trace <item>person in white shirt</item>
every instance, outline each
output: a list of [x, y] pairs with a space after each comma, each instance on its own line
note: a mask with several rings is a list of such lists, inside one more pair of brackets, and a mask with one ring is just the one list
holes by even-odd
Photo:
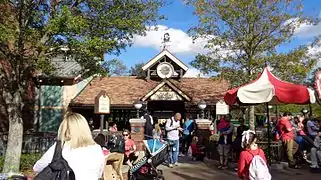
[[179, 131], [180, 131], [184, 130], [180, 127], [181, 114], [180, 113], [176, 113], [175, 116], [168, 119], [166, 123], [165, 128], [167, 134], [167, 138], [170, 146], [169, 157], [169, 167], [173, 168], [173, 165], [177, 166], [178, 164], [179, 145]]
[[[75, 180], [96, 180], [102, 177], [102, 175], [105, 163], [105, 158], [102, 150], [100, 145], [96, 144], [91, 134], [90, 129], [86, 120], [83, 116], [77, 113], [67, 113], [64, 118], [60, 125], [58, 132], [58, 138], [63, 144], [62, 156], [66, 160], [73, 171], [75, 175]], [[33, 170], [37, 173], [41, 172], [44, 168], [48, 166], [52, 160], [54, 154], [56, 143], [50, 147], [44, 155], [34, 164]]]

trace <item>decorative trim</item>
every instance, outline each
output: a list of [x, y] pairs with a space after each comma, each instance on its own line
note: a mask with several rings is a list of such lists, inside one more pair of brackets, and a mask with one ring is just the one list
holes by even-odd
[[188, 101], [191, 101], [191, 98], [185, 94], [178, 88], [173, 85], [173, 84], [166, 80], [163, 81], [163, 82], [158, 85], [148, 93], [142, 98], [142, 101], [145, 101], [158, 91], [158, 90], [166, 84], [167, 85], [171, 88], [178, 94]]
[[164, 50], [157, 55], [142, 67], [143, 71], [147, 70], [149, 68], [153, 65], [161, 58], [166, 55], [169, 58], [184, 70], [187, 71], [188, 69], [188, 67], [177, 58], [173, 55], [167, 50], [166, 49]]
[[197, 119], [195, 120], [196, 124], [205, 124], [208, 125], [206, 124], [210, 125], [212, 122], [208, 119]]
[[131, 119], [129, 120], [130, 124], [135, 123], [143, 123], [143, 124], [147, 121], [144, 119]]

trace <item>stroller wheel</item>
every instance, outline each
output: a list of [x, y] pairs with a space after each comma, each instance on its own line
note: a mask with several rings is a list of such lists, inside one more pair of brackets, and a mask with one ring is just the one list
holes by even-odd
[[137, 179], [136, 176], [130, 173], [128, 173], [128, 179], [131, 180], [136, 180]]
[[159, 176], [154, 179], [155, 180], [165, 180], [164, 176]]
[[163, 175], [163, 171], [161, 170], [157, 170], [157, 171], [159, 175]]

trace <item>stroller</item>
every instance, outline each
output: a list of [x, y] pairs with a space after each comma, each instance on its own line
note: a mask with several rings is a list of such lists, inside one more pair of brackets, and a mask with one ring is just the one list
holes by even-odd
[[144, 144], [146, 148], [146, 155], [142, 158], [136, 163], [133, 166], [129, 171], [128, 179], [131, 180], [164, 180], [163, 172], [160, 170], [156, 169], [156, 167], [163, 163], [167, 158], [168, 156], [168, 145], [169, 144], [160, 142], [160, 140], [156, 139], [152, 139], [148, 140], [144, 140]]

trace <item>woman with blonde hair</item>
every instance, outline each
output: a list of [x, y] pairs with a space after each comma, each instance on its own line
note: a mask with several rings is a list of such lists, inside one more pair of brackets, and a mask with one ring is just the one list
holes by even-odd
[[[57, 139], [61, 141], [62, 151], [62, 157], [66, 160], [73, 171], [75, 175], [76, 180], [82, 180], [97, 179], [101, 178], [105, 162], [104, 155], [102, 151], [100, 146], [93, 141], [92, 135], [90, 129], [86, 120], [81, 114], [68, 112], [61, 123], [58, 131], [58, 135]], [[53, 158], [55, 149], [56, 143], [47, 150], [47, 152], [36, 163], [32, 169], [37, 173], [41, 172], [42, 170], [50, 164]]]

